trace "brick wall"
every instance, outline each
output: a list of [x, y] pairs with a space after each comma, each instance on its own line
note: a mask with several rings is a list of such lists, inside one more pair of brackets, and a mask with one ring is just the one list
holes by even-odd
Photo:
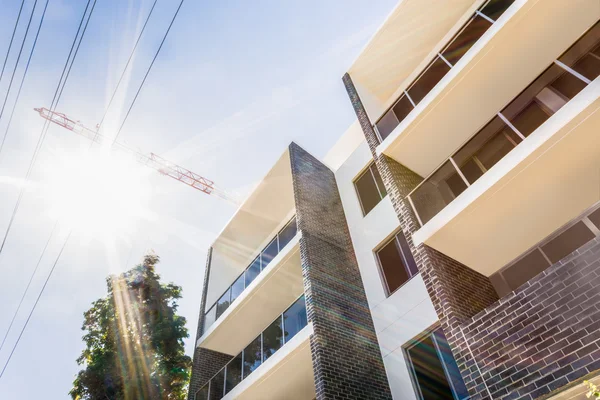
[[468, 350], [463, 336], [459, 328], [460, 324], [497, 300], [497, 295], [488, 278], [445, 255], [423, 244], [415, 246], [412, 240], [412, 234], [421, 227], [409, 204], [404, 198], [422, 181], [422, 177], [385, 155], [377, 155], [376, 151], [379, 141], [350, 76], [345, 74], [343, 81], [363, 132], [398, 218], [401, 230], [406, 238], [437, 314], [463, 377], [469, 378], [467, 386], [471, 394], [479, 393], [482, 398], [489, 398], [489, 393], [486, 393], [484, 380], [478, 375], [475, 362]]
[[[192, 370], [188, 392], [188, 400], [194, 400], [196, 392], [212, 377], [232, 359], [232, 356], [207, 349], [195, 347]], [[207, 258], [199, 316], [198, 326], [194, 346], [204, 331], [204, 313], [206, 301], [212, 255], [212, 248], [209, 248]]]
[[290, 153], [298, 226], [302, 233], [300, 248], [308, 318], [315, 330], [310, 340], [317, 396], [318, 400], [342, 399], [379, 400], [392, 398], [371, 316], [345, 218], [334, 174], [324, 165], [293, 142], [290, 146]]
[[[463, 332], [493, 399], [535, 399], [600, 369], [600, 239], [595, 239], [558, 263], [549, 268], [518, 289], [462, 324]], [[471, 374], [464, 379], [472, 381]]]

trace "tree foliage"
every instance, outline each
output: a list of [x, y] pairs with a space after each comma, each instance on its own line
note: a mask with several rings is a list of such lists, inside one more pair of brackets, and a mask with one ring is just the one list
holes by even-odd
[[158, 256], [151, 254], [145, 256], [143, 263], [120, 275], [107, 277], [108, 295], [93, 302], [91, 308], [84, 313], [84, 322], [82, 328], [85, 332], [83, 339], [86, 345], [77, 362], [85, 367], [75, 378], [70, 395], [74, 400], [127, 400], [184, 399], [189, 377], [191, 359], [184, 354], [183, 339], [189, 336], [185, 326], [186, 320], [177, 314], [177, 301], [181, 296], [181, 287], [171, 284], [161, 284], [159, 275], [155, 274], [155, 266], [159, 260]]

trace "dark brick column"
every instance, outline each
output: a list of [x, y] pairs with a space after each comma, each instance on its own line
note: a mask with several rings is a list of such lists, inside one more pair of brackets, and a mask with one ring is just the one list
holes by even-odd
[[482, 394], [489, 394], [485, 384], [479, 373], [479, 368], [466, 345], [460, 324], [496, 301], [498, 297], [488, 278], [447, 256], [423, 244], [415, 247], [411, 236], [420, 226], [406, 197], [424, 178], [385, 155], [377, 155], [376, 151], [379, 141], [350, 76], [345, 74], [343, 81], [376, 164], [399, 220], [401, 229], [410, 247], [442, 326], [462, 374], [467, 381], [469, 392], [474, 395], [479, 392], [478, 398], [486, 398]]
[[209, 248], [207, 258], [201, 302], [198, 326], [196, 336], [194, 343], [194, 351], [192, 371], [188, 393], [188, 400], [194, 400], [196, 392], [212, 377], [232, 359], [231, 355], [226, 354], [206, 349], [196, 347], [197, 340], [202, 336], [204, 329], [204, 315], [210, 271], [212, 255], [212, 248]]
[[301, 233], [300, 249], [308, 317], [314, 329], [310, 342], [316, 386], [317, 400], [344, 399], [376, 400], [391, 399], [391, 394], [364, 289], [351, 241], [334, 174], [324, 165], [293, 142], [289, 147], [290, 153], [298, 226]]

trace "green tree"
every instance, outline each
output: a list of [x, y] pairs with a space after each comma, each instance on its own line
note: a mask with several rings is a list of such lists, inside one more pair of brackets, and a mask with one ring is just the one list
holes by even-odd
[[86, 347], [76, 362], [85, 367], [75, 378], [70, 394], [74, 400], [127, 400], [184, 399], [189, 380], [191, 359], [184, 354], [183, 339], [189, 336], [185, 326], [186, 320], [177, 314], [177, 301], [181, 296], [181, 287], [173, 284], [162, 284], [154, 269], [159, 260], [158, 256], [150, 254], [144, 257], [143, 263], [120, 275], [107, 277], [108, 295], [95, 301], [90, 309], [84, 313], [84, 322], [82, 328], [86, 333], [83, 337]]

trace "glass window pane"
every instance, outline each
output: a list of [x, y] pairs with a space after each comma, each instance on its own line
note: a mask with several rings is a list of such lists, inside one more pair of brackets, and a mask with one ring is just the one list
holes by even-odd
[[286, 310], [283, 315], [284, 331], [284, 342], [287, 343], [292, 338], [301, 330], [307, 325], [307, 317], [305, 301], [305, 297], [301, 296], [288, 310]]
[[379, 190], [381, 196], [385, 197], [387, 194], [384, 184], [377, 168], [375, 164], [373, 164], [370, 168], [372, 172]]
[[278, 253], [278, 245], [277, 238], [274, 238], [267, 246], [263, 251], [261, 254], [261, 268], [264, 269], [275, 257]]
[[596, 210], [589, 215], [588, 214], [588, 219], [595, 225], [600, 229], [600, 208]]
[[441, 327], [432, 333], [435, 340], [435, 344], [437, 345], [438, 355], [445, 369], [446, 376], [456, 399], [460, 400], [469, 398], [469, 393], [460, 374], [460, 372], [449, 345]]
[[481, 13], [489, 17], [495, 21], [503, 14], [514, 1], [515, 0], [491, 0], [482, 10], [481, 8]]
[[541, 252], [537, 249], [535, 249], [517, 262], [505, 269], [501, 271], [501, 273], [509, 287], [511, 291], [517, 289], [529, 280], [543, 271], [551, 265], [548, 262]]
[[409, 275], [405, 266], [402, 255], [395, 239], [394, 239], [380, 249], [377, 253], [377, 258], [378, 256], [381, 271], [387, 285], [388, 295], [392, 294], [396, 290], [409, 279]]
[[209, 328], [216, 320], [216, 305], [212, 305], [214, 306], [205, 314], [204, 329], [203, 333], [205, 333]]
[[493, 24], [479, 15], [475, 15], [467, 24], [465, 28], [459, 33], [442, 54], [452, 65], [455, 65], [473, 45], [489, 28]]
[[221, 400], [224, 396], [224, 385], [225, 373], [224, 369], [220, 370], [211, 380], [210, 389], [210, 397], [209, 395], [210, 400]]
[[435, 59], [428, 68], [416, 81], [408, 91], [408, 93], [413, 101], [417, 104], [426, 96], [447, 73], [451, 69], [443, 60], [438, 57]]
[[599, 51], [600, 33], [600, 23], [598, 23], [589, 30], [559, 58], [559, 60], [587, 78], [593, 81], [600, 73], [600, 59], [596, 56]]
[[245, 272], [245, 287], [248, 287], [253, 280], [258, 276], [261, 270], [260, 263], [260, 257], [259, 255], [248, 268]]
[[509, 286], [505, 281], [502, 276], [499, 272], [497, 272], [489, 277], [490, 281], [494, 288], [499, 298], [502, 298], [511, 292], [512, 290]]
[[381, 196], [378, 190], [377, 186], [369, 169], [368, 169], [355, 181], [355, 185], [363, 210], [363, 214], [366, 215], [381, 201]]
[[263, 333], [263, 362], [265, 361], [279, 349], [283, 344], [283, 332], [281, 324], [282, 322], [280, 315]]
[[377, 129], [382, 141], [399, 125], [399, 121], [394, 112], [392, 108], [386, 113], [381, 118], [376, 124]]
[[256, 339], [249, 344], [244, 350], [243, 355], [243, 375], [244, 379], [253, 371], [257, 368], [262, 364], [261, 341], [261, 336], [259, 335]]
[[218, 301], [216, 307], [216, 318], [218, 319], [226, 310], [229, 306], [230, 304], [230, 300], [231, 288], [229, 288]]
[[242, 354], [240, 354], [227, 364], [226, 372], [225, 387], [225, 394], [229, 393], [235, 386], [241, 382], [242, 378]]
[[197, 393], [196, 391], [195, 399], [193, 400], [208, 400], [209, 388], [207, 383], [205, 386], [201, 388]]
[[231, 303], [243, 292], [245, 287], [244, 282], [245, 278], [243, 273], [233, 284], [231, 288]]
[[295, 218], [283, 228], [279, 235], [279, 243], [280, 249], [282, 249], [296, 236], [297, 230], [296, 220]]
[[410, 195], [416, 209], [423, 224], [427, 222], [466, 189], [466, 185], [462, 179], [457, 173], [450, 161], [448, 161], [432, 175]]
[[401, 255], [402, 253], [403, 262], [410, 276], [414, 276], [419, 272], [417, 266], [407, 242], [403, 232], [399, 232], [396, 236], [397, 243], [400, 247]]
[[423, 400], [453, 400], [452, 392], [447, 380], [443, 367], [436, 350], [430, 334], [429, 334], [406, 350], [412, 365], [414, 381], [421, 391]]
[[542, 246], [542, 250], [548, 257], [552, 263], [556, 263], [595, 237], [595, 236], [585, 224], [581, 220], [574, 225], [549, 242]]
[[581, 74], [587, 78], [593, 80], [600, 75], [600, 60], [597, 56], [590, 54], [586, 54], [572, 66], [573, 69]]

